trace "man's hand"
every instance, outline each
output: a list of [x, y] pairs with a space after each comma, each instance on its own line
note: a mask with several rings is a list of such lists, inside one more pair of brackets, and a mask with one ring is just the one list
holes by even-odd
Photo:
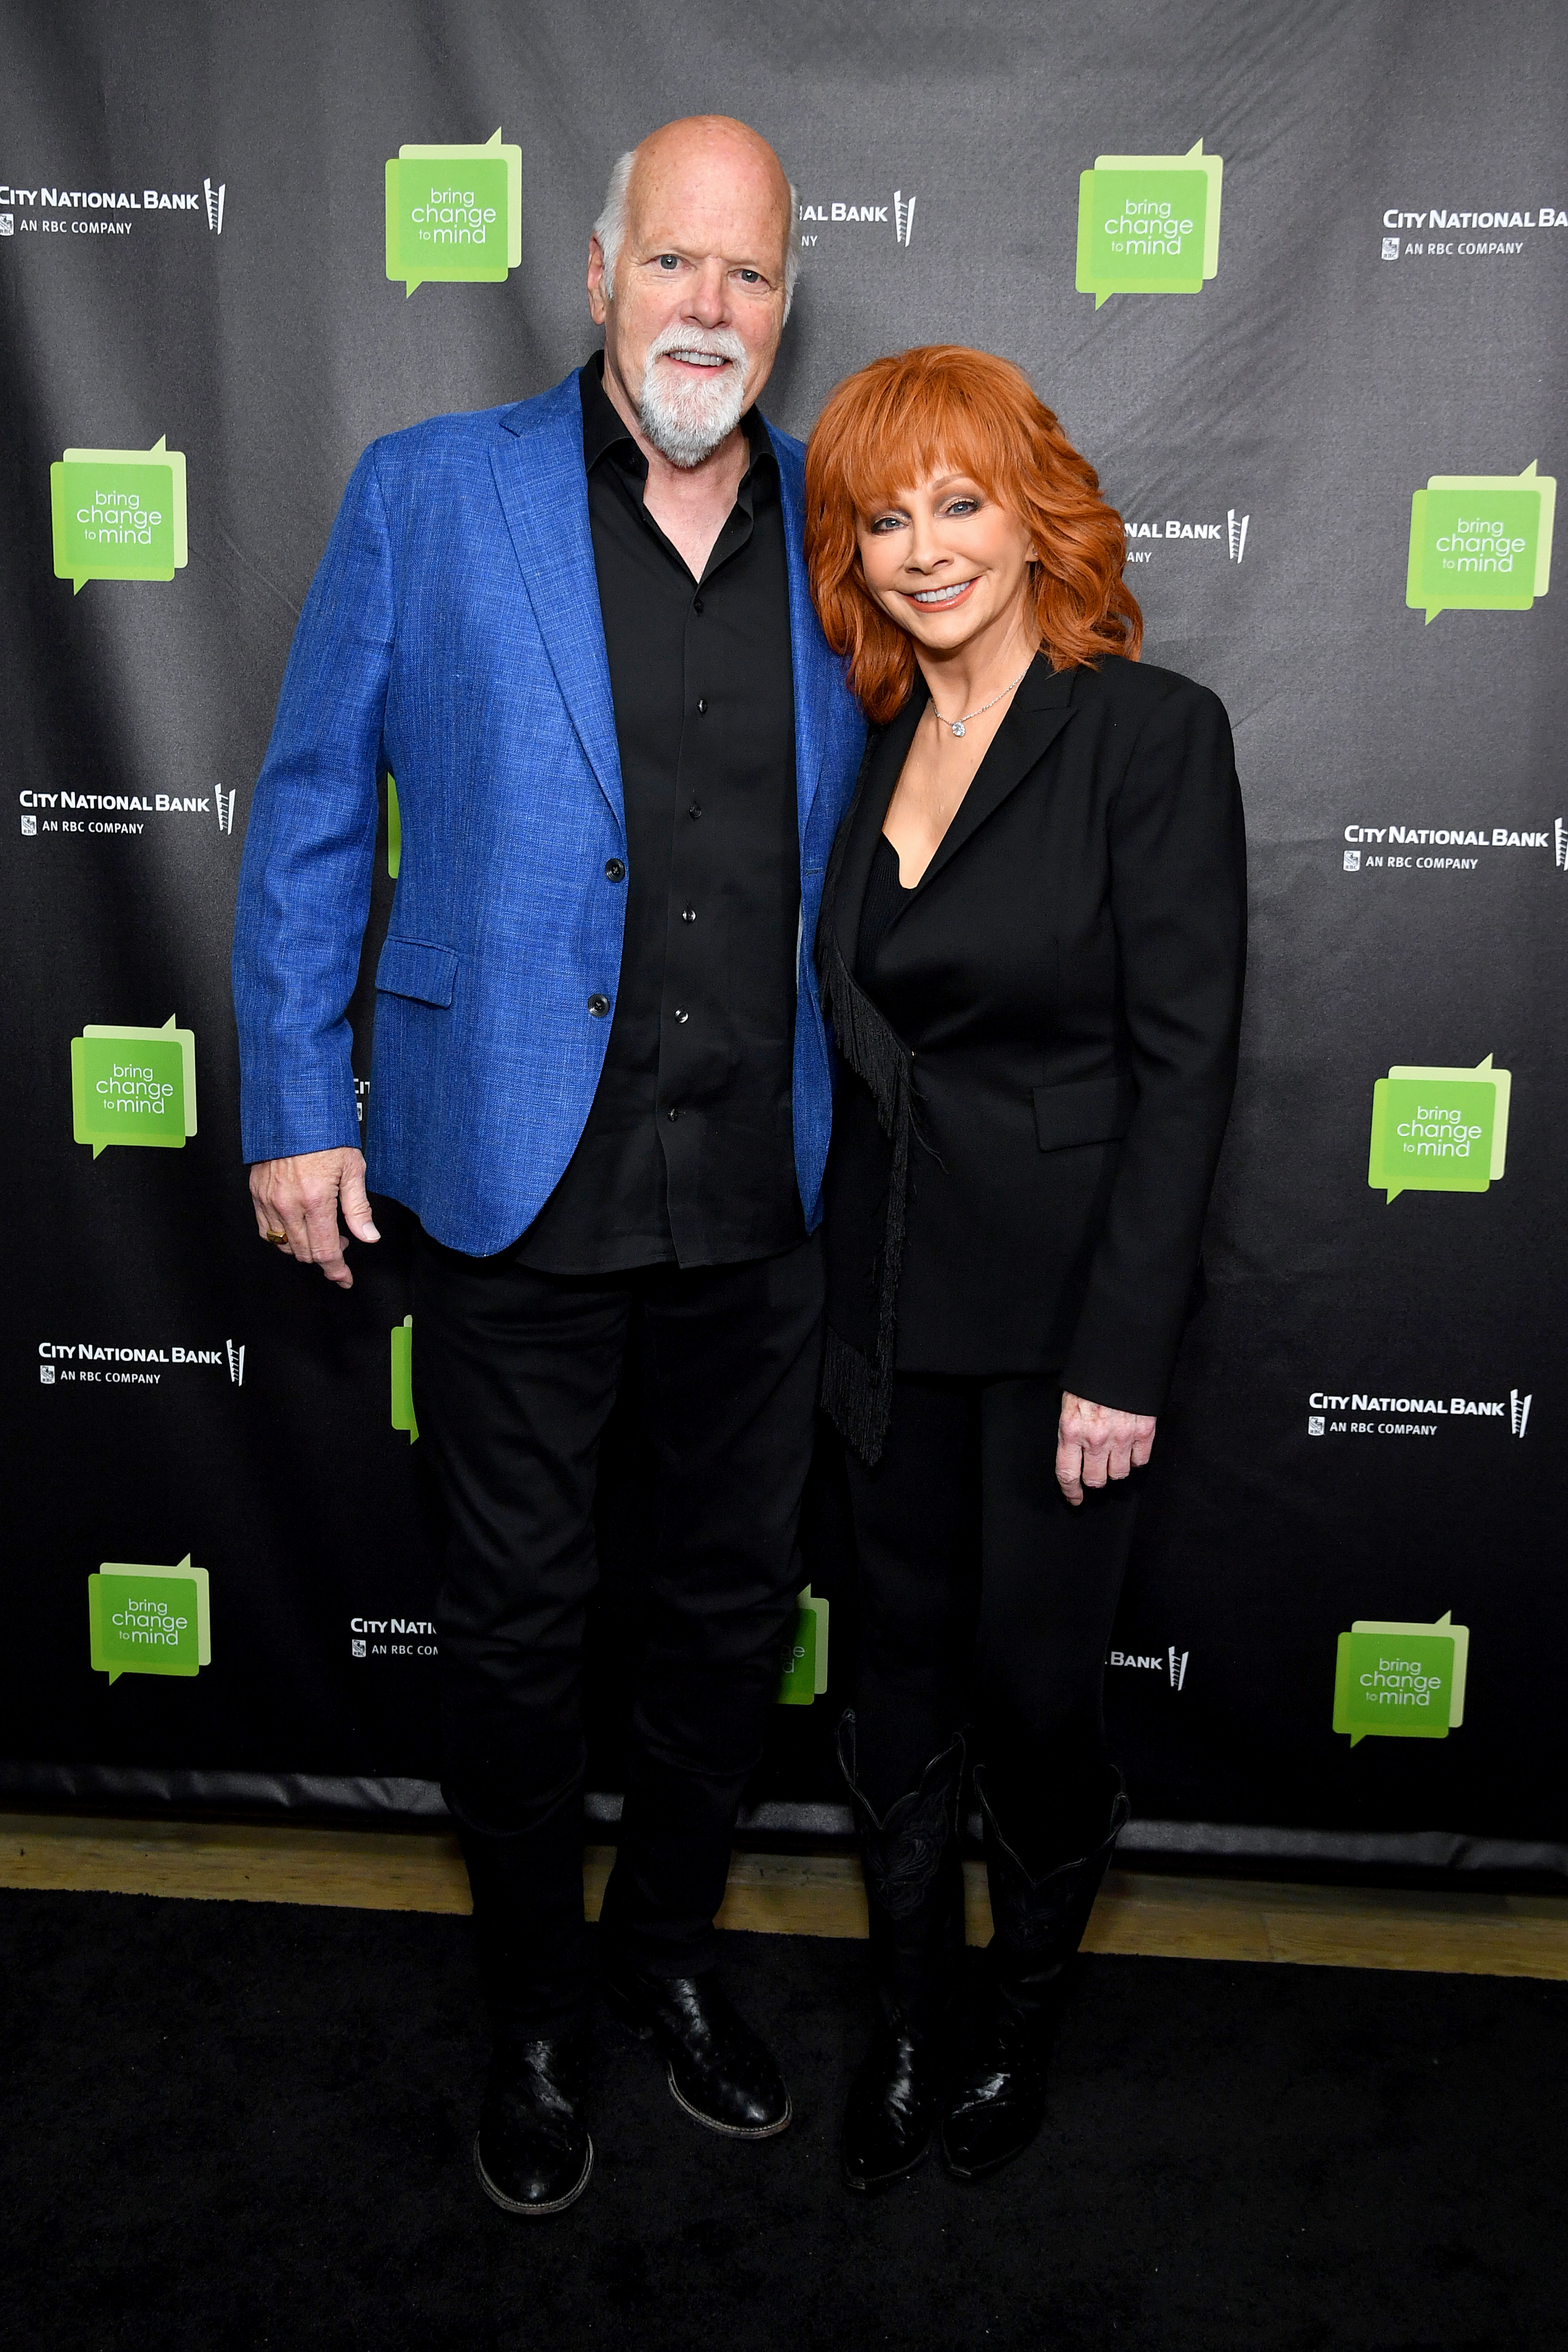
[[1058, 1427], [1055, 1473], [1064, 1496], [1074, 1507], [1081, 1505], [1084, 1486], [1102, 1487], [1108, 1479], [1125, 1479], [1132, 1466], [1143, 1466], [1149, 1460], [1156, 1427], [1156, 1418], [1110, 1409], [1064, 1391]]
[[365, 1186], [365, 1160], [357, 1149], [341, 1148], [258, 1163], [250, 1169], [249, 1187], [260, 1235], [303, 1264], [316, 1264], [330, 1281], [345, 1289], [353, 1286], [344, 1256], [344, 1239], [339, 1229], [339, 1211], [351, 1235], [369, 1244], [381, 1238], [372, 1216]]

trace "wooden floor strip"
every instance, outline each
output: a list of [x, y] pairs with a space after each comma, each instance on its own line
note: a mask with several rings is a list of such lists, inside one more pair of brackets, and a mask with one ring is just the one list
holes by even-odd
[[[1568, 1979], [1568, 1898], [1461, 1892], [1424, 1893], [1112, 1872], [1091, 1917], [1084, 1948], [1101, 1953]], [[390, 1831], [110, 1819], [0, 1813], [0, 1886], [456, 1913], [471, 1909], [457, 1838], [445, 1830]], [[736, 1853], [720, 1924], [732, 1929], [855, 1938], [868, 1933], [858, 1862], [842, 1853], [789, 1855]], [[969, 1940], [984, 1943], [991, 1927], [983, 1867], [965, 1864]], [[584, 1877], [588, 1915], [596, 1917], [614, 1849], [588, 1847]]]

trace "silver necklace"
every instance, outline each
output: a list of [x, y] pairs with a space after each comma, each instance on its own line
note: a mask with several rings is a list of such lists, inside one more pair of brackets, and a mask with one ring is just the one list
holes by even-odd
[[937, 709], [932, 697], [931, 702], [931, 707], [940, 724], [948, 727], [955, 738], [963, 738], [968, 721], [984, 713], [1015, 689], [1033, 665], [1033, 656], [1031, 661], [1016, 677], [996, 694], [970, 712], [954, 720], [946, 719]]

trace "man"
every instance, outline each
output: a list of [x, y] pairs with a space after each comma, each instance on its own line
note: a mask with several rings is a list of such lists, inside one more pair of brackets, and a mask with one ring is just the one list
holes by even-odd
[[581, 1660], [597, 1450], [629, 1344], [638, 1349], [658, 1475], [658, 1524], [617, 1858], [602, 1912], [607, 1994], [618, 2017], [659, 2047], [676, 2099], [700, 2122], [743, 2137], [782, 2131], [791, 2109], [776, 2064], [714, 1979], [715, 1930], [739, 1798], [758, 1755], [800, 1574], [795, 1551], [820, 1357], [822, 1281], [816, 1229], [831, 1103], [828, 1058], [810, 956], [825, 864], [859, 761], [864, 729], [808, 604], [802, 551], [803, 452], [757, 414], [785, 319], [795, 260], [794, 194], [772, 149], [743, 124], [712, 116], [667, 125], [618, 163], [589, 250], [588, 300], [605, 351], [542, 397], [481, 415], [443, 417], [373, 445], [358, 464], [300, 622], [246, 842], [234, 960], [251, 1190], [262, 1237], [348, 1287], [341, 1232], [374, 1243], [345, 1024], [368, 900], [381, 768], [396, 775], [403, 835], [398, 892], [379, 966], [368, 1181], [415, 1211], [415, 1400], [450, 1517], [439, 1610], [445, 1792], [464, 1842], [495, 2044], [475, 2149], [483, 2189], [510, 2211], [552, 2213], [582, 2192], [593, 2161], [582, 2102], [588, 1982], [582, 1897]]

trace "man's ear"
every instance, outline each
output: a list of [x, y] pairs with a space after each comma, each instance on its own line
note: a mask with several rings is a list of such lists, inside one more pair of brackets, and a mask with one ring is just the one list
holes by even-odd
[[590, 316], [595, 325], [603, 325], [608, 313], [604, 289], [605, 268], [603, 249], [596, 235], [591, 235], [586, 279]]

